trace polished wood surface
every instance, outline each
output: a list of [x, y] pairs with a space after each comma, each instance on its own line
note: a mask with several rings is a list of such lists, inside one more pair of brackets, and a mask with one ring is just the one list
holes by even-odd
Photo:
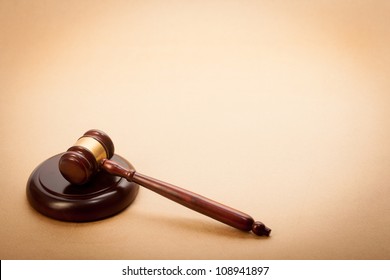
[[[110, 217], [122, 211], [132, 203], [138, 192], [139, 186], [135, 183], [129, 182], [124, 179], [101, 172], [97, 174], [87, 183], [81, 186], [72, 184], [65, 180], [58, 169], [58, 163], [62, 154], [58, 154], [46, 160], [37, 167], [31, 174], [27, 183], [26, 192], [29, 203], [37, 211], [46, 216], [63, 221], [74, 222], [86, 222], [98, 220]], [[114, 155], [112, 158], [131, 169], [132, 165], [118, 155]]]

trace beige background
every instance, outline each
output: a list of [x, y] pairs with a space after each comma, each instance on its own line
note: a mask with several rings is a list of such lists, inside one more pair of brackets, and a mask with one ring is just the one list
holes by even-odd
[[[389, 1], [45, 1], [0, 1], [0, 153], [2, 157], [0, 165], [0, 259], [390, 259], [390, 6]], [[140, 172], [194, 191], [246, 212], [273, 228], [271, 238], [259, 238], [233, 229], [182, 207], [142, 188], [134, 203], [123, 213], [107, 220], [83, 224], [59, 222], [45, 217], [33, 211], [26, 200], [25, 187], [28, 176], [36, 166], [50, 156], [64, 151], [89, 128], [103, 129], [113, 138], [117, 153], [129, 159]]]

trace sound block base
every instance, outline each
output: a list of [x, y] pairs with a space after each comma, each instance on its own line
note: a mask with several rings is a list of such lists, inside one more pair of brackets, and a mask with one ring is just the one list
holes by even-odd
[[[110, 217], [122, 211], [134, 201], [139, 189], [138, 185], [125, 179], [111, 175], [102, 171], [95, 175], [91, 181], [83, 185], [73, 185], [64, 179], [58, 168], [58, 163], [62, 153], [48, 159], [42, 163], [33, 171], [28, 180], [26, 190], [28, 200], [32, 207], [43, 215], [59, 220], [71, 222], [86, 222], [98, 220]], [[123, 158], [115, 154], [112, 159], [121, 165], [126, 168], [134, 168], [131, 164]]]

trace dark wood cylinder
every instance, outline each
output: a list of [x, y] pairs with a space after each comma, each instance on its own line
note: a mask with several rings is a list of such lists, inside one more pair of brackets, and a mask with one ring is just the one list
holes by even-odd
[[245, 231], [251, 231], [254, 221], [252, 217], [242, 212], [195, 193], [171, 184], [164, 182], [136, 172], [132, 177], [132, 181], [144, 187], [184, 206], [202, 214], [238, 229]]
[[64, 178], [73, 184], [78, 185], [86, 184], [90, 179], [99, 169], [99, 162], [103, 159], [110, 159], [114, 154], [114, 144], [108, 135], [100, 130], [93, 129], [88, 131], [71, 147], [61, 157], [59, 161], [59, 169]]

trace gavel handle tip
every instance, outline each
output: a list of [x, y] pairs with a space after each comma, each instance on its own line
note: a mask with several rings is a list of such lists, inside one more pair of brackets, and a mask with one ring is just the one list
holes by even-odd
[[252, 232], [257, 235], [260, 236], [270, 236], [271, 230], [271, 229], [264, 225], [262, 222], [257, 221], [253, 223], [252, 228]]

